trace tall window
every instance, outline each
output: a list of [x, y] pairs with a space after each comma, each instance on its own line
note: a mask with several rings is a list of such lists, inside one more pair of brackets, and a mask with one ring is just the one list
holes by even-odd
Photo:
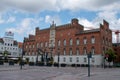
[[43, 47], [43, 43], [41, 43], [41, 47]]
[[83, 41], [85, 45], [86, 43], [87, 45], [87, 41], [86, 36]]
[[87, 62], [87, 58], [84, 58], [84, 62]]
[[68, 58], [70, 59], [70, 62], [72, 62], [72, 57]]
[[83, 50], [84, 55], [88, 54], [87, 53], [86, 47], [84, 47]]
[[63, 49], [63, 55], [66, 55], [66, 51], [67, 50]]
[[45, 41], [45, 47], [49, 46], [48, 45], [47, 41], [46, 43]]
[[79, 39], [77, 37], [76, 41], [76, 45], [79, 45], [80, 43]]
[[72, 49], [70, 47], [69, 53], [71, 57], [72, 54]]
[[79, 57], [76, 57], [76, 62], [79, 62]]
[[66, 40], [64, 38], [63, 44], [64, 42], [64, 46], [66, 46]]
[[73, 40], [71, 38], [70, 40], [70, 45], [72, 45], [73, 44]]
[[91, 43], [94, 44], [95, 42], [95, 37], [93, 35], [91, 38]]
[[66, 58], [64, 56], [63, 58], [63, 62], [66, 62]]
[[58, 46], [60, 46], [60, 40], [58, 40]]
[[79, 48], [77, 48], [76, 51], [76, 55], [77, 55], [81, 54], [79, 52]]
[[38, 42], [36, 47], [38, 48], [39, 47], [39, 43]]
[[91, 53], [94, 54], [95, 54], [95, 48], [93, 46], [91, 49]]

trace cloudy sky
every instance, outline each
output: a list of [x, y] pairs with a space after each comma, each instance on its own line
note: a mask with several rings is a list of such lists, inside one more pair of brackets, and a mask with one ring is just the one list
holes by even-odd
[[[85, 26], [85, 27], [89, 27], [98, 28], [100, 23], [102, 23], [103, 18], [104, 19], [108, 21], [110, 25], [110, 28], [114, 30], [120, 30], [120, 0], [0, 0], [0, 37], [4, 37], [4, 34], [6, 31], [10, 31], [14, 32], [14, 39], [21, 42], [23, 41], [23, 38], [28, 36], [28, 34], [34, 34], [35, 30], [35, 27], [39, 27], [41, 29], [48, 28], [52, 22], [54, 19], [54, 21], [56, 24], [57, 25], [65, 24], [70, 22], [72, 18], [77, 18], [79, 19], [79, 23]], [[117, 41], [114, 39], [116, 39], [115, 35], [113, 35], [113, 42]]]

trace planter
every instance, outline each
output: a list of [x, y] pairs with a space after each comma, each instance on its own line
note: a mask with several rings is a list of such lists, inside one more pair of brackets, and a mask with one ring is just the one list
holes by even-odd
[[54, 67], [58, 67], [58, 63], [54, 63]]
[[25, 63], [23, 62], [21, 62], [18, 64], [24, 66]]
[[77, 64], [72, 64], [71, 67], [75, 67], [76, 65]]
[[2, 61], [0, 61], [0, 65], [3, 65], [5, 63]]
[[44, 63], [43, 62], [39, 62], [35, 64], [38, 66], [44, 66]]
[[14, 65], [14, 61], [9, 61], [9, 65]]
[[47, 63], [47, 66], [51, 67], [52, 65], [52, 63]]
[[29, 66], [34, 66], [34, 62], [29, 62]]
[[61, 67], [66, 67], [66, 65], [67, 64], [63, 63], [62, 62]]
[[77, 67], [80, 67], [80, 64], [77, 64]]

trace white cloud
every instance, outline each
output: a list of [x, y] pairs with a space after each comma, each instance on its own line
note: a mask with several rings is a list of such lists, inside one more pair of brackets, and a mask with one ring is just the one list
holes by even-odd
[[92, 22], [84, 18], [77, 18], [79, 19], [79, 23], [83, 25], [85, 29], [85, 30], [94, 29], [96, 28], [96, 25]]
[[24, 36], [22, 35], [28, 34], [26, 35], [31, 34], [35, 34], [35, 30], [34, 32], [36, 26], [37, 27], [38, 26], [40, 21], [41, 21], [41, 18], [34, 18], [36, 19], [30, 18], [26, 18], [24, 19], [19, 23], [15, 26], [17, 27], [7, 28], [6, 31], [11, 31], [18, 34]]
[[15, 21], [16, 19], [16, 18], [11, 16], [11, 18], [10, 16], [6, 22], [8, 23], [11, 23]]
[[54, 20], [54, 22], [56, 25], [60, 25], [61, 23], [60, 17], [58, 15], [54, 16], [46, 15], [45, 17], [45, 21], [46, 23], [50, 23], [51, 24]]
[[25, 1], [19, 0], [0, 0], [0, 9], [1, 11], [11, 8], [9, 9], [13, 8], [16, 9], [23, 10], [31, 12], [35, 12], [47, 10], [58, 11], [63, 10], [67, 10], [65, 9], [74, 11], [79, 10], [88, 10], [92, 11], [95, 10], [93, 11], [108, 10], [119, 10], [120, 8], [120, 1], [118, 0], [91, 0], [93, 1], [89, 0], [73, 0], [75, 1], [71, 0], [23, 0]]
[[[119, 27], [120, 23], [120, 18], [119, 18], [115, 15], [117, 15], [117, 12], [116, 11], [112, 12], [114, 11], [102, 11], [98, 13], [97, 14], [96, 18], [91, 21], [88, 20], [84, 18], [77, 18], [79, 19], [79, 23], [85, 26], [86, 27], [91, 27], [88, 29], [92, 28], [90, 29], [94, 28], [98, 28], [100, 23], [102, 24], [103, 23], [103, 19], [106, 19], [104, 20], [108, 21], [109, 25], [109, 28], [115, 31], [118, 30], [120, 31], [120, 27], [119, 29], [120, 25]], [[113, 40], [112, 38], [113, 42], [116, 42], [116, 36], [114, 32], [113, 33]], [[120, 35], [120, 34], [119, 33], [119, 35]]]

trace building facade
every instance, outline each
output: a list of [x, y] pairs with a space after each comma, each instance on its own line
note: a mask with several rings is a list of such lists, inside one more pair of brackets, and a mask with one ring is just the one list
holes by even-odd
[[[25, 57], [29, 58], [30, 61], [36, 61], [36, 56], [38, 53], [38, 49], [40, 49], [45, 53], [42, 53], [49, 56], [47, 57], [51, 57], [51, 55], [54, 59], [54, 62], [58, 62], [58, 58], [59, 56], [59, 61], [60, 63], [73, 64], [87, 64], [87, 54], [92, 53], [91, 64], [94, 65], [102, 65], [103, 63], [103, 58], [105, 51], [112, 47], [112, 33], [110, 29], [109, 28], [109, 24], [107, 21], [103, 20], [103, 24], [100, 24], [100, 28], [96, 29], [88, 30], [84, 30], [84, 26], [78, 23], [79, 22], [78, 19], [75, 18], [70, 21], [72, 22], [67, 24], [56, 26], [56, 24], [52, 23], [52, 25], [50, 25], [50, 28], [40, 30], [37, 26], [36, 30], [35, 35], [29, 35], [29, 37], [24, 39], [24, 43]], [[42, 57], [39, 57], [39, 61], [40, 59]]]
[[21, 53], [21, 51], [19, 49], [18, 43], [15, 39], [14, 41], [14, 33], [10, 32], [6, 32], [4, 37], [2, 38], [0, 38], [0, 52], [2, 56], [4, 52], [7, 51], [8, 53], [8, 55], [6, 56], [11, 57], [19, 57]]
[[116, 57], [115, 61], [116, 63], [120, 63], [120, 43], [113, 43], [113, 48], [117, 57]]

